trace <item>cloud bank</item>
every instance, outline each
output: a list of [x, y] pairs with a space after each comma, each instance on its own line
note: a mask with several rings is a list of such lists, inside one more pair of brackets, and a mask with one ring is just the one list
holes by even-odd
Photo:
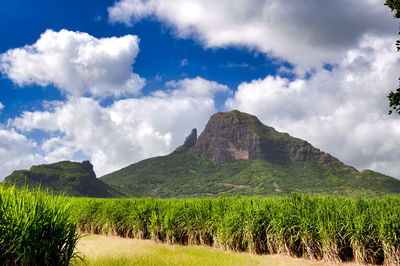
[[388, 13], [387, 9], [380, 0], [370, 0], [366, 1], [352, 0], [323, 1], [317, 0], [300, 1], [284, 0], [222, 0], [218, 1], [210, 0], [178, 0], [174, 1], [158, 0], [120, 0], [108, 9], [110, 21], [114, 23], [119, 22], [132, 25], [140, 20], [147, 18], [155, 19], [169, 25], [175, 32], [178, 37], [198, 39], [206, 47], [218, 48], [232, 46], [244, 46], [267, 54], [272, 57], [277, 57], [296, 65], [299, 71], [303, 72], [321, 66], [325, 63], [335, 63], [367, 33], [382, 36], [396, 32], [397, 25]]
[[145, 84], [145, 80], [132, 71], [132, 66], [139, 51], [139, 37], [132, 35], [128, 35], [121, 37], [102, 38], [98, 39], [86, 33], [63, 30], [56, 32], [52, 30], [46, 30], [34, 44], [9, 50], [0, 56], [0, 68], [1, 72], [19, 86], [34, 84], [42, 86], [53, 85], [68, 95], [77, 96], [88, 95], [98, 97], [116, 96], [138, 94]]

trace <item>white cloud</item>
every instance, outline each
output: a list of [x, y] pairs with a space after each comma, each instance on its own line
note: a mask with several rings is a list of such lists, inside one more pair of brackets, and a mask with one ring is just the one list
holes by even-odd
[[180, 64], [182, 68], [183, 67], [185, 66], [188, 65], [189, 62], [188, 59], [184, 58], [185, 59], [182, 59]]
[[0, 71], [18, 85], [22, 86], [30, 84], [36, 84], [41, 86], [54, 85], [67, 94], [76, 96], [89, 95], [98, 97], [115, 96], [130, 94], [138, 94], [145, 83], [144, 79], [132, 71], [132, 66], [139, 51], [139, 40], [137, 36], [129, 35], [121, 37], [102, 38], [98, 39], [86, 33], [63, 30], [57, 32], [47, 29], [33, 45], [27, 45], [21, 48], [10, 49], [0, 56]]
[[366, 1], [352, 0], [323, 1], [317, 0], [302, 1], [282, 0], [222, 0], [218, 1], [210, 0], [178, 0], [174, 1], [160, 0], [120, 0], [108, 9], [110, 22], [120, 22], [130, 25], [144, 18], [154, 18], [172, 27], [177, 35], [182, 38], [195, 38], [199, 40], [207, 47], [245, 46], [283, 59], [299, 66], [299, 71], [305, 71], [328, 62], [336, 62], [367, 33], [373, 33], [381, 35], [389, 34], [393, 35], [397, 26], [388, 9], [381, 0], [370, 0]]
[[213, 98], [216, 92], [229, 92], [227, 87], [198, 77], [192, 80], [188, 79], [169, 83], [174, 89], [167, 92], [159, 91], [150, 96], [116, 101], [108, 107], [103, 107], [94, 99], [82, 97], [78, 98], [71, 98], [66, 102], [53, 102], [51, 110], [45, 111], [25, 112], [19, 117], [9, 123], [22, 132], [28, 132], [35, 129], [50, 132], [53, 136], [42, 143], [40, 148], [45, 155], [44, 160], [52, 162], [65, 159], [72, 159], [75, 153], [80, 152], [88, 156], [92, 162], [98, 177], [127, 165], [149, 157], [166, 154], [182, 144], [185, 138], [194, 127], [202, 130], [210, 115], [216, 112], [215, 104]]
[[4, 106], [0, 101], [0, 114], [1, 112], [4, 108]]
[[209, 81], [204, 79], [200, 77], [197, 77], [192, 79], [186, 78], [182, 80], [176, 81], [168, 81], [165, 86], [175, 88], [172, 92], [173, 95], [187, 97], [187, 96], [194, 97], [212, 97], [217, 93], [225, 93], [230, 94], [231, 92], [229, 88], [225, 85], [220, 84], [214, 81]]
[[343, 60], [330, 71], [321, 68], [309, 79], [298, 79], [291, 81], [283, 78], [270, 76], [247, 83], [242, 83], [233, 97], [226, 102], [228, 108], [237, 109], [257, 115], [263, 122], [280, 130], [309, 141], [314, 145], [338, 157], [343, 161], [360, 169], [369, 168], [399, 178], [400, 166], [398, 162], [400, 155], [400, 119], [395, 116], [387, 116], [388, 104], [386, 97], [388, 91], [396, 87], [396, 83], [400, 62], [394, 50], [394, 38], [379, 38], [372, 36], [365, 36], [356, 49], [349, 50]]
[[7, 129], [0, 127], [0, 159], [1, 163], [0, 172], [0, 181], [5, 177], [11, 174], [13, 170], [20, 169], [25, 169], [29, 168], [33, 164], [41, 163], [44, 161], [39, 154], [35, 151], [37, 147], [36, 143], [12, 129]]

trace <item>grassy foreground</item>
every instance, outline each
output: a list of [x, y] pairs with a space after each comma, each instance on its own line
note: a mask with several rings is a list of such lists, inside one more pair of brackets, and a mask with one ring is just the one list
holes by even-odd
[[30, 191], [27, 189], [18, 189], [13, 186], [7, 187], [0, 185], [0, 265], [69, 265], [71, 261], [76, 257], [75, 250], [75, 246], [78, 240], [77, 225], [70, 218], [69, 205], [65, 197], [55, 197], [39, 190]]
[[308, 261], [304, 259], [295, 259], [288, 257], [276, 255], [274, 256], [264, 256], [254, 255], [247, 253], [234, 253], [208, 247], [200, 246], [186, 246], [161, 244], [150, 240], [142, 240], [100, 235], [85, 236], [79, 240], [77, 250], [84, 259], [81, 265], [96, 265], [109, 266], [142, 265], [191, 265], [195, 266], [202, 265], [284, 265], [292, 266], [303, 265], [325, 265], [320, 262]]
[[265, 198], [251, 197], [236, 197], [193, 199], [98, 199], [70, 198], [78, 228], [83, 232], [107, 234], [133, 238], [148, 239], [171, 244], [202, 244], [229, 250], [265, 254], [286, 254], [292, 256], [318, 260], [342, 262], [351, 261], [376, 264], [400, 264], [400, 196], [377, 198], [349, 198], [322, 196], [294, 195], [289, 196]]

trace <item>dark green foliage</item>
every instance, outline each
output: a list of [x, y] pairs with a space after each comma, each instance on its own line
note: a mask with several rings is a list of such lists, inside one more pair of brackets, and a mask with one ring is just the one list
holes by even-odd
[[362, 263], [374, 263], [400, 264], [400, 196], [394, 196], [379, 198], [346, 198], [329, 196], [293, 195], [289, 196], [264, 198], [258, 197], [224, 197], [197, 199], [89, 199], [79, 198], [71, 199], [74, 210], [74, 215], [79, 227], [82, 231], [148, 239], [175, 244], [203, 244], [238, 251], [247, 251], [263, 254], [274, 254], [281, 253], [293, 256], [332, 261], [356, 261]]
[[62, 161], [52, 164], [48, 164], [32, 166], [30, 170], [19, 170], [15, 171], [9, 176], [5, 178], [4, 183], [10, 185], [15, 185], [19, 187], [23, 187], [26, 186], [35, 188], [39, 186], [44, 189], [48, 189], [57, 194], [64, 194], [71, 196], [105, 197], [113, 197], [124, 196], [97, 178], [93, 170], [93, 166], [87, 160], [81, 163], [66, 161]]
[[393, 13], [394, 11], [394, 17], [396, 18], [400, 18], [400, 0], [386, 0], [385, 5], [389, 7], [390, 8]]
[[[398, 88], [395, 92], [391, 91], [388, 96], [390, 108], [393, 109], [389, 111], [389, 114], [392, 114], [394, 110], [394, 112], [400, 115], [400, 88]], [[389, 7], [394, 14], [394, 18], [400, 18], [400, 0], [386, 0], [385, 5]], [[399, 39], [396, 43], [397, 51], [400, 51], [400, 41]], [[399, 33], [400, 35], [400, 30]], [[400, 77], [399, 80], [400, 82]]]
[[5, 265], [69, 265], [71, 260], [76, 257], [75, 248], [78, 239], [76, 223], [70, 220], [69, 204], [64, 197], [54, 197], [39, 190], [31, 191], [24, 189], [19, 190], [14, 187], [7, 187], [0, 185], [0, 264]]
[[[393, 110], [389, 110], [389, 114], [392, 114], [394, 110], [394, 112], [400, 115], [400, 88], [398, 88], [395, 92], [391, 91], [388, 95], [390, 109], [391, 107], [392, 109]], [[400, 47], [400, 45], [398, 42], [398, 47]], [[400, 82], [400, 77], [399, 80]]]
[[194, 157], [183, 152], [177, 152], [166, 156], [153, 158], [142, 161], [100, 178], [104, 182], [120, 189], [128, 196], [141, 197], [190, 197], [228, 195], [280, 195], [294, 193], [310, 193], [352, 196], [362, 195], [367, 196], [383, 195], [400, 192], [400, 181], [390, 177], [371, 171], [360, 172], [339, 162], [324, 163], [317, 161], [281, 164], [272, 163], [262, 159], [250, 160], [239, 160], [232, 162], [220, 164], [214, 164], [210, 159]]

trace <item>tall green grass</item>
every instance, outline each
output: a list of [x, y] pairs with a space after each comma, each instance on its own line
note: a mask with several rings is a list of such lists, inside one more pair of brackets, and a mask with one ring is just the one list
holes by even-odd
[[288, 254], [292, 256], [331, 261], [354, 261], [362, 263], [375, 263], [400, 264], [400, 196], [367, 199], [301, 195], [294, 194], [290, 196], [265, 198], [253, 197], [238, 197], [191, 199], [91, 199], [77, 198], [71, 199], [74, 216], [80, 230], [86, 232], [107, 234], [156, 240], [161, 242], [185, 244], [204, 244], [237, 251], [246, 251], [263, 254]]
[[7, 187], [0, 185], [0, 264], [9, 265], [68, 265], [75, 256], [76, 258], [75, 248], [78, 238], [76, 223], [70, 219], [69, 204], [64, 197], [59, 196], [55, 197], [38, 190], [18, 189], [13, 186]]

